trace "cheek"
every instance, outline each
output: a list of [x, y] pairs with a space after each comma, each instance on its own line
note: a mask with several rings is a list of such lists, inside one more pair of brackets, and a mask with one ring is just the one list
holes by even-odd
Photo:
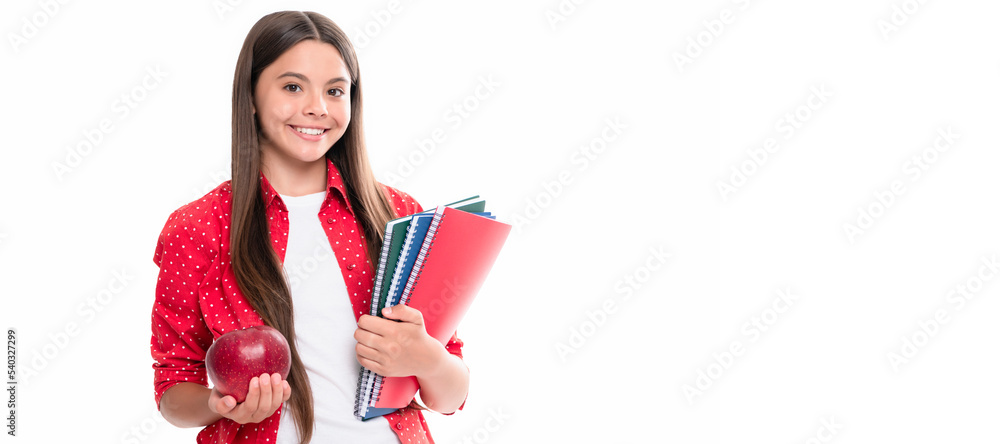
[[280, 101], [272, 100], [268, 97], [260, 99], [256, 105], [258, 117], [260, 117], [264, 126], [281, 125], [290, 117], [292, 107], [287, 103]]
[[278, 125], [282, 125], [290, 119], [295, 113], [295, 106], [289, 103], [276, 103], [271, 109], [272, 120]]
[[338, 104], [334, 107], [328, 110], [333, 114], [333, 116], [342, 126], [346, 127], [349, 123], [351, 119], [351, 107], [349, 101], [345, 101]]

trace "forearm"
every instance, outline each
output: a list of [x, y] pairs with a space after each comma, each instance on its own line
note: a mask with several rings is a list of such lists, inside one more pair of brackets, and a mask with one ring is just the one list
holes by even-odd
[[463, 403], [467, 397], [469, 386], [469, 371], [462, 359], [449, 353], [442, 348], [443, 355], [436, 369], [426, 375], [417, 377], [420, 388], [420, 397], [424, 404], [431, 410], [442, 413], [451, 413], [457, 410]]
[[213, 423], [222, 418], [220, 414], [213, 412], [207, 404], [212, 390], [196, 383], [182, 382], [168, 388], [160, 400], [160, 411], [163, 417], [170, 423], [178, 427], [186, 428], [193, 427], [202, 427]]

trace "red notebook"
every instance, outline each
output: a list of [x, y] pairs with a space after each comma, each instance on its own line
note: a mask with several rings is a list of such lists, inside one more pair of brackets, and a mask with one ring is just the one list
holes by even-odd
[[[443, 344], [449, 341], [490, 271], [512, 227], [507, 224], [485, 217], [443, 206], [438, 206], [401, 297], [400, 302], [421, 311], [427, 333]], [[419, 387], [416, 377], [381, 377], [381, 384], [377, 383], [372, 397], [374, 409], [396, 409], [404, 407], [413, 399]]]

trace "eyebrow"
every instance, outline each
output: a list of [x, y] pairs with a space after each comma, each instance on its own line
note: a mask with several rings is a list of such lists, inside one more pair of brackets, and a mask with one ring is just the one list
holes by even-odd
[[[303, 75], [298, 73], [292, 72], [286, 72], [278, 76], [279, 79], [285, 77], [293, 77], [298, 79], [306, 83], [309, 83], [309, 80]], [[326, 82], [327, 85], [338, 82], [347, 82], [347, 79], [343, 77], [336, 77]]]

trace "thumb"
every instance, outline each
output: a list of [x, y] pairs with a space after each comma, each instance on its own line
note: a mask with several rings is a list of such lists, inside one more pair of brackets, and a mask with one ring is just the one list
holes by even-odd
[[399, 304], [391, 307], [388, 306], [384, 308], [382, 313], [385, 318], [389, 319], [418, 324], [422, 325], [423, 321], [421, 311], [403, 304]]
[[217, 405], [218, 413], [222, 414], [229, 413], [236, 406], [236, 402], [234, 397], [230, 395], [225, 395], [227, 396], [222, 397]]

